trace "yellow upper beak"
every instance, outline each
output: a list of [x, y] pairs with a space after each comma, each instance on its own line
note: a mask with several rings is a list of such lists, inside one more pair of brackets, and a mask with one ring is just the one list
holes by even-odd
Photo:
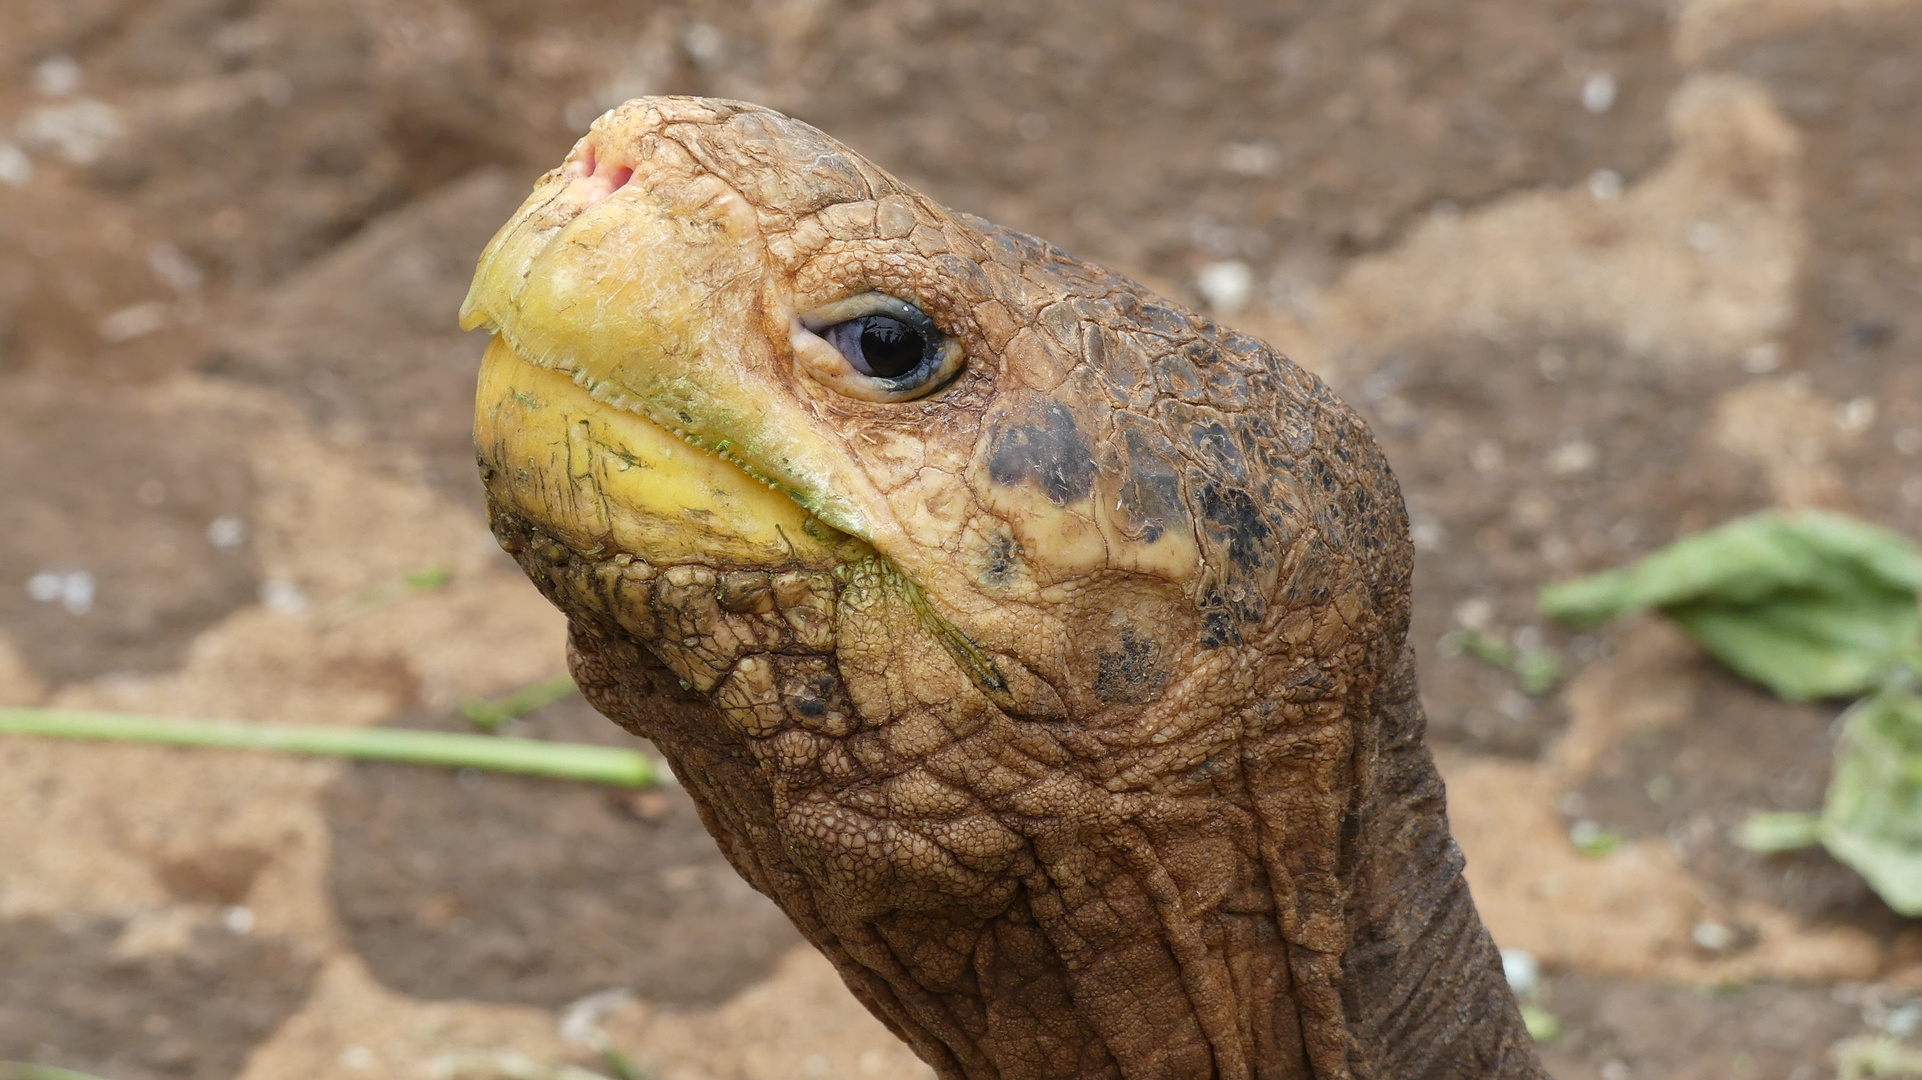
[[[699, 167], [684, 149], [645, 132], [597, 128], [567, 165], [546, 177], [485, 250], [461, 315], [464, 328], [487, 327], [504, 344], [491, 355], [481, 397], [482, 425], [498, 445], [533, 450], [536, 429], [557, 440], [563, 431], [503, 394], [536, 378], [502, 362], [509, 356], [554, 373], [532, 397], [548, 403], [580, 391], [566, 411], [570, 423], [648, 443], [633, 424], [651, 421], [681, 445], [672, 459], [664, 442], [649, 452], [649, 475], [657, 479], [698, 447], [713, 461], [672, 493], [729, 490], [729, 505], [769, 515], [766, 526], [739, 523], [740, 542], [765, 552], [768, 544], [804, 541], [794, 532], [805, 519], [872, 541], [895, 530], [872, 483], [795, 395], [791, 372], [778, 363], [793, 317], [782, 288], [773, 280], [755, 212], [738, 193]], [[578, 167], [598, 145], [602, 166], [618, 152], [633, 178], [614, 191]], [[714, 486], [715, 468], [743, 473], [738, 484]], [[785, 508], [757, 480], [773, 485], [793, 503]], [[504, 434], [509, 423], [531, 425], [525, 436]], [[563, 445], [581, 444], [577, 429], [568, 427]], [[786, 541], [770, 539], [777, 524]]]

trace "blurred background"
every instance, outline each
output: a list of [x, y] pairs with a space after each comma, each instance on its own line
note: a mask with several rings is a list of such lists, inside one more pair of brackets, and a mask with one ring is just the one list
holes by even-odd
[[[1415, 635], [1431, 725], [1477, 902], [1547, 1026], [1544, 1052], [1561, 1079], [1836, 1076], [1838, 1044], [1893, 1046], [1922, 1027], [1922, 934], [1826, 854], [1753, 855], [1729, 839], [1751, 810], [1813, 810], [1827, 785], [1835, 705], [1789, 705], [1729, 674], [1655, 616], [1571, 635], [1536, 614], [1540, 585], [1627, 562], [1693, 531], [1763, 508], [1835, 508], [1922, 537], [1922, 4], [1909, 0], [1059, 0], [686, 0], [0, 0], [0, 704], [461, 730], [460, 706], [563, 673], [562, 624], [487, 537], [467, 432], [480, 342], [453, 326], [475, 255], [532, 184], [609, 105], [652, 92], [744, 97], [811, 121], [943, 203], [1040, 235], [1271, 341], [1367, 415], [1405, 486], [1418, 550]], [[926, 1076], [714, 852], [685, 798], [464, 773], [0, 737], [0, 1054], [129, 1080], [608, 1075], [606, 1040], [656, 1080]], [[612, 744], [632, 740], [572, 698], [534, 711], [518, 733]], [[1468, 641], [1557, 658], [1559, 674], [1511, 670]]]

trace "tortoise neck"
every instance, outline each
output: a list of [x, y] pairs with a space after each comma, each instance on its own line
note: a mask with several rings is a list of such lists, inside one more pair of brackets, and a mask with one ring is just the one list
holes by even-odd
[[1404, 648], [1392, 674], [1377, 687], [1372, 717], [1357, 734], [1358, 771], [1366, 780], [1346, 830], [1349, 943], [1342, 961], [1342, 1004], [1348, 1032], [1350, 1074], [1357, 1080], [1547, 1080], [1504, 975], [1499, 953], [1477, 914], [1462, 873], [1466, 861], [1449, 832], [1443, 784], [1423, 737], [1426, 722], [1416, 685], [1413, 649]]

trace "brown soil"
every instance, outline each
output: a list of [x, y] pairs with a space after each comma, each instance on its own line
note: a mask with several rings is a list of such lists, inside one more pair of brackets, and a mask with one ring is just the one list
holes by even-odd
[[1818, 810], [1830, 774], [1826, 762], [1836, 709], [1782, 702], [1702, 659], [1695, 675], [1708, 690], [1697, 698], [1699, 712], [1686, 724], [1643, 731], [1608, 748], [1567, 804], [1570, 814], [1606, 822], [1628, 836], [1661, 836], [1686, 853], [1693, 869], [1730, 897], [1763, 900], [1811, 919], [1842, 921], [1892, 934], [1907, 925], [1881, 904], [1858, 875], [1815, 851], [1769, 856], [1749, 852], [1732, 843], [1735, 830], [1754, 809]]
[[[773, 904], [740, 881], [702, 828], [690, 799], [676, 788], [636, 795], [553, 781], [465, 772], [430, 772], [402, 766], [356, 765], [329, 793], [325, 804], [333, 834], [332, 899], [350, 939], [377, 977], [389, 987], [424, 998], [460, 998], [561, 1007], [594, 992], [620, 987], [664, 1003], [717, 1003], [765, 975], [801, 939]], [[608, 722], [576, 697], [531, 713], [516, 734], [610, 745], [647, 745]], [[427, 727], [472, 730], [457, 717]]]
[[80, 1070], [121, 1080], [220, 1080], [237, 1074], [248, 1051], [298, 1008], [313, 975], [313, 963], [299, 960], [286, 945], [208, 928], [196, 934], [187, 949], [155, 956], [121, 955], [114, 947], [126, 929], [123, 924], [99, 919], [54, 920], [29, 918], [0, 922], [0, 956], [5, 958], [6, 979], [0, 981], [0, 1060], [28, 1061]]
[[[19, 464], [0, 471], [0, 502], [10, 508], [0, 558], [16, 577], [43, 572], [89, 574], [92, 594], [85, 602], [36, 601], [19, 580], [0, 590], [0, 616], [15, 647], [44, 677], [55, 680], [83, 678], [121, 669], [164, 669], [178, 665], [195, 634], [258, 595], [258, 568], [243, 530], [224, 547], [208, 535], [215, 520], [241, 521], [255, 494], [252, 473], [233, 452], [247, 433], [221, 430], [204, 415], [159, 415], [139, 403], [137, 390], [103, 386], [83, 395], [64, 381], [34, 373], [8, 378], [9, 392], [0, 398], [0, 459]], [[196, 431], [184, 440], [175, 434], [182, 426]]]
[[[1474, 885], [1498, 939], [1536, 951], [1548, 967], [1539, 1000], [1566, 1028], [1547, 1054], [1560, 1077], [1826, 1077], [1831, 1045], [1879, 1026], [1922, 982], [1922, 936], [1825, 855], [1753, 856], [1727, 838], [1747, 812], [1818, 804], [1836, 705], [1787, 706], [1730, 677], [1650, 622], [1571, 635], [1534, 614], [1540, 584], [1630, 560], [1686, 532], [1765, 506], [1836, 506], [1922, 537], [1922, 10], [1913, 0], [1478, 3], [1408, 0], [1023, 5], [987, 0], [511, 4], [497, 0], [0, 0], [0, 134], [30, 154], [34, 175], [0, 200], [0, 701], [447, 728], [462, 698], [503, 692], [558, 669], [559, 623], [485, 541], [466, 435], [479, 342], [451, 325], [474, 256], [494, 227], [599, 109], [639, 92], [703, 93], [756, 99], [813, 121], [947, 203], [1030, 230], [1198, 304], [1197, 268], [1235, 258], [1256, 272], [1249, 307], [1226, 316], [1318, 370], [1367, 415], [1404, 481], [1419, 544], [1414, 638]], [[29, 809], [0, 823], [0, 1052], [113, 1077], [411, 1077], [452, 1051], [498, 1050], [593, 1064], [553, 1035], [567, 1004], [608, 987], [629, 990], [607, 1026], [657, 1077], [901, 1076], [913, 1068], [804, 955], [769, 904], [731, 878], [678, 792], [638, 800], [558, 783], [382, 766], [268, 766], [248, 757], [0, 742], [0, 783]], [[1463, 624], [1564, 653], [1569, 679], [1534, 699], [1507, 673], [1440, 647]], [[530, 717], [528, 734], [603, 742], [628, 739], [572, 701]], [[1621, 853], [1586, 859], [1564, 839], [1577, 820], [1624, 833]], [[445, 588], [406, 586], [406, 573], [450, 569]], [[1615, 92], [1600, 112], [1581, 103], [1604, 74]], [[1716, 950], [1692, 936], [1706, 922], [1734, 934]]]
[[[1450, 336], [1394, 351], [1359, 379], [1354, 398], [1396, 464], [1418, 532], [1417, 607], [1412, 632], [1420, 657], [1433, 737], [1488, 751], [1533, 758], [1556, 733], [1562, 720], [1556, 702], [1527, 699], [1508, 674], [1439, 647], [1445, 633], [1460, 625], [1464, 605], [1482, 605], [1490, 628], [1534, 627], [1547, 645], [1590, 658], [1608, 649], [1606, 637], [1572, 637], [1543, 622], [1535, 608], [1535, 592], [1543, 583], [1620, 564], [1684, 535], [1766, 503], [1767, 491], [1753, 472], [1698, 444], [1718, 396], [1746, 380], [1740, 370], [1680, 368], [1600, 340], [1553, 340], [1504, 343]], [[1577, 472], [1558, 473], [1554, 454], [1571, 443], [1591, 447], [1595, 465]]]
[[1809, 1080], [1832, 1072], [1825, 1049], [1863, 1026], [1863, 1012], [1822, 988], [1774, 983], [1693, 988], [1571, 976], [1550, 981], [1543, 989], [1542, 1004], [1562, 1017], [1580, 1017], [1580, 1026], [1546, 1051], [1547, 1064], [1558, 1080], [1606, 1080], [1633, 1061], [1631, 1075], [1687, 1080], [1736, 1077], [1758, 1080]]

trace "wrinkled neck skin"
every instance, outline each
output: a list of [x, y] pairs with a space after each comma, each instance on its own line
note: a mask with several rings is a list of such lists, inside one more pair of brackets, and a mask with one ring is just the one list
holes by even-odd
[[[489, 246], [463, 317], [496, 333], [482, 370], [475, 433], [495, 534], [570, 621], [573, 672], [594, 706], [662, 749], [731, 863], [832, 961], [856, 996], [947, 1080], [1439, 1080], [1543, 1076], [1460, 874], [1405, 646], [1412, 555], [1400, 491], [1362, 422], [1317, 379], [1271, 349], [1035, 240], [940, 208], [811, 127], [743, 103], [653, 97], [610, 112]], [[920, 310], [967, 358], [950, 381], [914, 398], [857, 400], [807, 317], [876, 292]]]
[[1366, 778], [1348, 820], [1352, 861], [1344, 877], [1349, 898], [1347, 947], [1342, 959], [1344, 1012], [1347, 1021], [1352, 1076], [1401, 1080], [1454, 1080], [1458, 1078], [1546, 1078], [1503, 973], [1499, 952], [1478, 917], [1462, 873], [1464, 858], [1448, 831], [1443, 785], [1423, 738], [1425, 723], [1416, 682], [1413, 649], [1405, 647], [1393, 672], [1379, 687], [1358, 748]]
[[[663, 750], [731, 863], [835, 963], [855, 995], [948, 1080], [1300, 1078], [1371, 1080], [1533, 1080], [1543, 1073], [1461, 874], [1463, 858], [1448, 833], [1441, 781], [1425, 744], [1411, 648], [1394, 648], [1385, 678], [1357, 680], [1329, 730], [1262, 732], [1245, 717], [1239, 727], [1256, 735], [1188, 770], [1190, 808], [1175, 798], [1101, 805], [1073, 777], [1094, 771], [1062, 727], [1003, 715], [900, 768], [871, 727], [867, 746], [828, 661], [781, 654], [783, 668], [764, 730], [744, 738], [731, 706], [691, 686], [674, 645], [634, 632], [639, 606], [702, 634], [681, 594], [707, 587], [701, 575], [581, 557], [497, 508], [494, 527], [542, 589], [571, 612], [572, 667], [591, 703]], [[858, 590], [829, 576], [807, 591], [789, 582], [776, 607], [804, 630], [781, 643], [797, 654]], [[1247, 704], [1249, 718], [1294, 711], [1289, 691], [1268, 687]], [[615, 597], [604, 613], [584, 609], [584, 596]], [[638, 588], [653, 604], [617, 605]]]

